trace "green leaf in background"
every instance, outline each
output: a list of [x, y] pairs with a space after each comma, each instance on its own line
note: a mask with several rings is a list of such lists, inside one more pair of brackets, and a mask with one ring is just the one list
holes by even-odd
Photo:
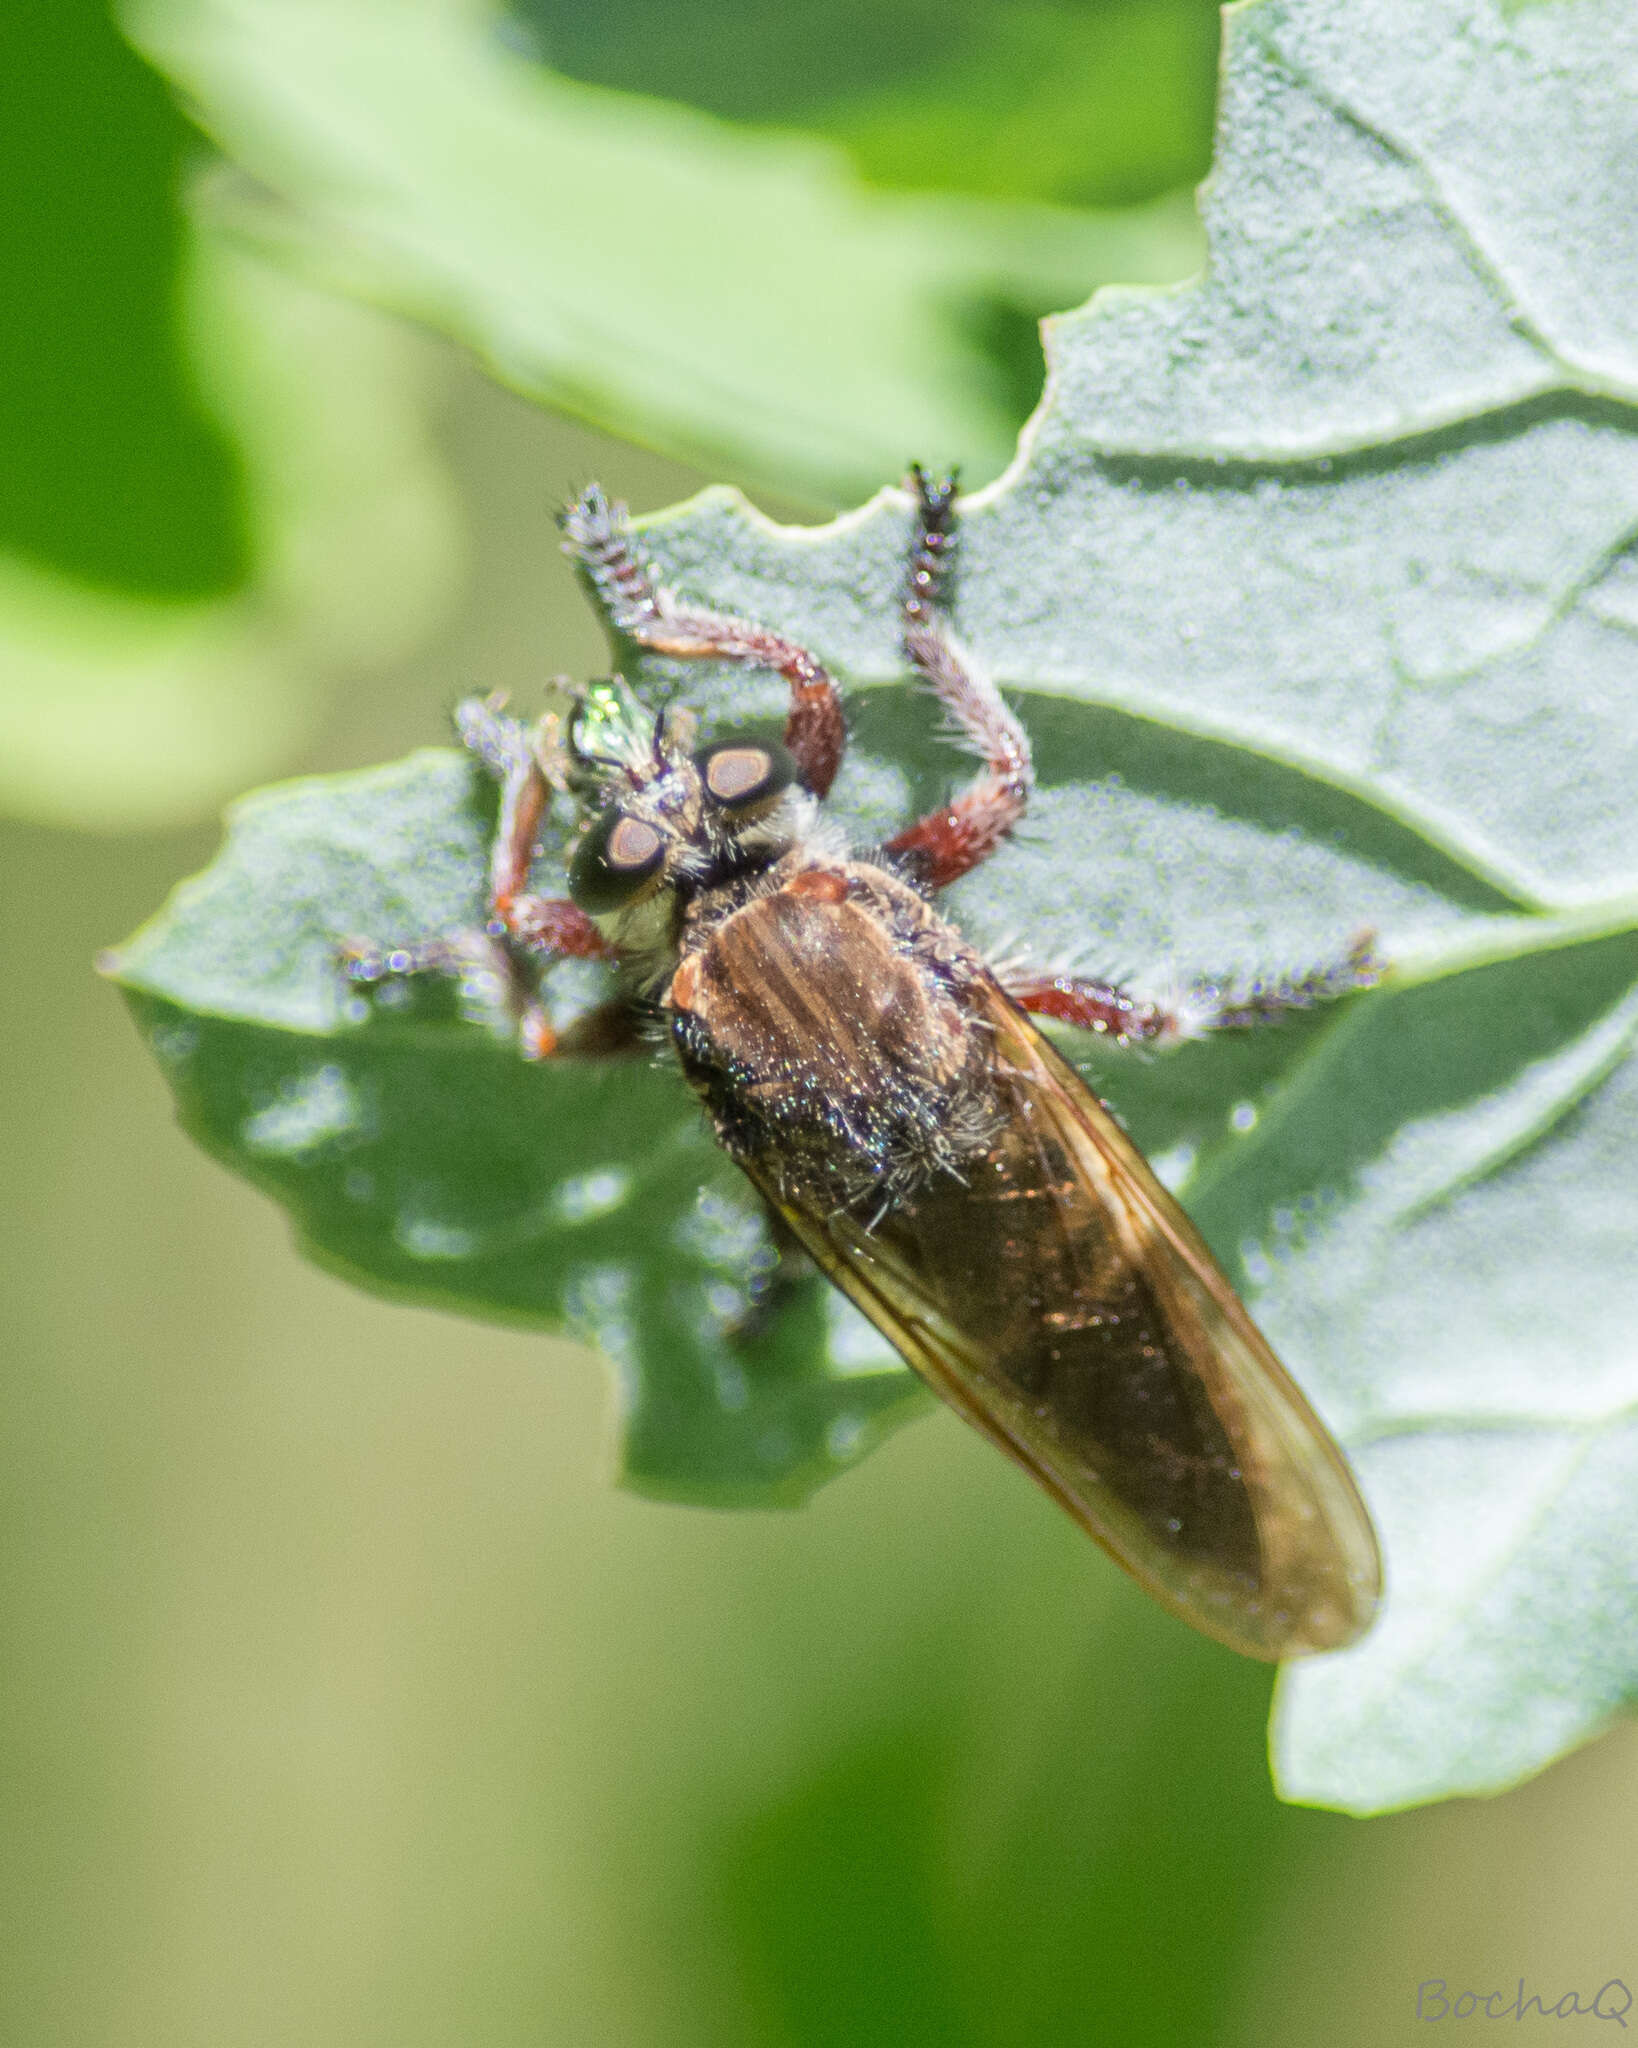
[[[1360, 1646], [1287, 1674], [1276, 1727], [1278, 1770], [1290, 1796], [1366, 1811], [1509, 1783], [1600, 1725], [1635, 1689], [1638, 1230], [1638, 611], [1638, 98], [1638, 17], [1620, 0], [1508, 9], [1483, 0], [1262, 0], [1229, 14], [1223, 131], [1208, 206], [1212, 273], [1186, 292], [1115, 292], [1053, 325], [1050, 393], [1015, 472], [970, 505], [959, 559], [958, 626], [1018, 700], [1038, 743], [1042, 786], [1029, 831], [951, 897], [976, 941], [1041, 960], [1168, 973], [1309, 963], [1372, 924], [1396, 969], [1383, 989], [1301, 1024], [1143, 1064], [1100, 1058], [1096, 1076], [1186, 1200], [1275, 1343], [1352, 1452], [1387, 1548], [1388, 1611]], [[269, 795], [240, 815], [268, 835], [257, 874], [302, 869], [310, 887], [230, 889], [228, 868], [192, 885], [122, 962], [192, 1118], [242, 1171], [345, 1146], [376, 1112], [354, 1069], [406, 1047], [397, 1088], [459, 1154], [447, 1060], [506, 1071], [484, 1029], [419, 1015], [346, 1023], [321, 932], [393, 939], [472, 913], [482, 881], [470, 772], [436, 755], [369, 781]], [[953, 764], [898, 679], [893, 610], [909, 516], [897, 493], [824, 531], [779, 530], [718, 489], [648, 526], [644, 541], [670, 582], [813, 643], [853, 686], [855, 743], [835, 808], [866, 841], [945, 788]], [[587, 1138], [648, 1129], [656, 1164], [640, 1178], [652, 1242], [699, 1226], [685, 1123], [663, 1112], [660, 1074], [583, 1077], [584, 1125], [565, 1106], [566, 1242], [619, 1181]], [[492, 1188], [494, 1209], [473, 1241], [422, 1232], [419, 1269], [444, 1299], [558, 1186], [549, 1167], [494, 1163], [492, 1110], [446, 1175]], [[701, 1329], [633, 1278], [578, 1306], [625, 1362], [698, 1343]], [[772, 714], [779, 691], [758, 678], [693, 675], [686, 687], [713, 720]], [[375, 1241], [444, 1215], [410, 1182], [361, 1189]], [[241, 1035], [219, 1116], [210, 1103], [218, 1017]], [[719, 1386], [718, 1440], [757, 1393], [754, 1370]], [[406, 806], [402, 860], [384, 848], [377, 798], [396, 789]], [[281, 1096], [276, 1062], [246, 1086], [271, 1032], [303, 1081]], [[851, 1326], [800, 1375], [847, 1377]], [[355, 1266], [358, 1233], [323, 1248]]]
[[399, 308], [472, 344], [506, 382], [553, 405], [698, 464], [833, 506], [855, 500], [923, 448], [983, 479], [1004, 467], [1039, 384], [1031, 323], [1106, 280], [1175, 280], [1196, 265], [1199, 247], [1192, 209], [1181, 199], [1114, 215], [965, 195], [876, 193], [862, 186], [837, 148], [817, 140], [737, 130], [694, 110], [569, 83], [507, 49], [487, 8], [449, 0], [134, 0], [130, 23], [144, 50], [174, 78], [224, 148], [292, 208], [247, 207], [240, 226], [327, 282]]
[[187, 196], [205, 146], [97, 4], [11, 9], [0, 27], [0, 255], [9, 282], [0, 318], [6, 373], [0, 401], [0, 765], [0, 808], [50, 823], [114, 830], [207, 816], [235, 786], [279, 767], [311, 732], [327, 683], [405, 650], [439, 617], [454, 589], [457, 550], [445, 478], [427, 442], [428, 353], [375, 320], [256, 260], [195, 221]]
[[0, 552], [90, 584], [167, 600], [223, 595], [243, 582], [249, 568], [242, 476], [231, 444], [205, 409], [179, 341], [175, 312], [190, 240], [178, 201], [187, 159], [202, 148], [198, 137], [95, 0], [69, 0], [68, 6], [12, 6], [0, 16], [0, 261], [7, 287], [0, 299], [0, 448]]
[[1209, 168], [1220, 10], [1213, 0], [911, 0], [886, 9], [871, 0], [829, 0], [798, 8], [771, 8], [756, 0], [730, 0], [709, 9], [679, 9], [666, 0], [609, 0], [592, 10], [568, 0], [512, 0], [511, 17], [519, 44], [570, 77], [616, 89], [676, 99], [731, 119], [814, 132], [844, 144], [854, 164], [874, 183], [912, 189], [937, 188], [1090, 206], [1128, 205], [1198, 181]]
[[159, 825], [210, 813], [235, 785], [279, 767], [313, 730], [329, 684], [407, 651], [443, 616], [458, 583], [459, 545], [448, 479], [428, 436], [433, 366], [424, 347], [372, 312], [341, 302], [228, 242], [207, 224], [190, 237], [181, 320], [203, 396], [241, 456], [252, 562], [247, 583], [229, 594], [190, 599], [99, 587], [33, 560], [0, 554], [0, 805], [21, 816], [102, 830]]

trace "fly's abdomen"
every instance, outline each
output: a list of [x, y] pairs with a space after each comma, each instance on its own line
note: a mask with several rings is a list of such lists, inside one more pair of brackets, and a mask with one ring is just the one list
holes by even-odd
[[1255, 1582], [1261, 1565], [1255, 1516], [1231, 1440], [1143, 1273], [1120, 1254], [1101, 1206], [1089, 1196], [1055, 1143], [1015, 1115], [960, 1191], [931, 1190], [882, 1227], [913, 1255], [929, 1291], [968, 1337], [991, 1400], [1013, 1416], [1016, 1433], [1041, 1445], [1071, 1485], [1089, 1481], [1118, 1498], [1161, 1547], [1177, 1555], [1206, 1558]]

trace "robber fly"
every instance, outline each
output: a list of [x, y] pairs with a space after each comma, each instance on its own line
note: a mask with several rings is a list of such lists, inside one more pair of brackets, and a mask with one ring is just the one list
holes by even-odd
[[[649, 709], [619, 680], [568, 694], [528, 730], [492, 700], [459, 708], [461, 734], [502, 783], [488, 924], [530, 1057], [608, 1049], [657, 1019], [724, 1147], [792, 1239], [946, 1401], [1019, 1465], [1175, 1615], [1242, 1653], [1270, 1659], [1343, 1646], [1368, 1626], [1379, 1592], [1373, 1528], [1341, 1454], [1260, 1335], [1195, 1230], [1117, 1123], [1029, 1018], [1043, 1015], [1130, 1042], [1158, 1044], [1329, 999], [1374, 978], [1366, 944], [1325, 972], [1168, 1009], [1086, 976], [994, 970], [928, 900], [1000, 849], [1024, 815], [1033, 780], [1026, 732], [948, 628], [939, 602], [954, 536], [954, 482], [910, 478], [916, 512], [902, 610], [903, 655], [983, 766], [970, 787], [869, 854], [854, 854], [819, 812], [845, 752], [838, 688], [813, 654], [763, 627], [690, 606], [657, 584], [636, 553], [623, 511], [593, 486], [564, 515], [565, 542], [618, 633], [654, 654], [765, 666], [786, 678], [790, 694], [783, 746], [739, 733], [700, 743], [692, 712]], [[539, 995], [542, 966], [563, 955], [611, 961], [622, 994], [560, 1043]], [[572, 795], [581, 820], [564, 901], [528, 892], [541, 827], [555, 791]], [[437, 941], [382, 957], [357, 948], [348, 969], [360, 983], [423, 969], [458, 970], [458, 950]]]

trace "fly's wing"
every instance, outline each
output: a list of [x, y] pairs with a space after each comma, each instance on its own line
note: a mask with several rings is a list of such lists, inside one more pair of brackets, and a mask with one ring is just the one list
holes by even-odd
[[1380, 1590], [1380, 1569], [1373, 1528], [1340, 1452], [1262, 1338], [1190, 1223], [1101, 1104], [994, 984], [974, 993], [995, 1036], [995, 1078], [1006, 1120], [992, 1147], [959, 1184], [947, 1178], [867, 1227], [845, 1211], [823, 1215], [792, 1206], [752, 1172], [813, 1258], [942, 1397], [1018, 1463], [1163, 1604], [1191, 1625], [1245, 1654], [1270, 1660], [1343, 1646], [1370, 1624]]

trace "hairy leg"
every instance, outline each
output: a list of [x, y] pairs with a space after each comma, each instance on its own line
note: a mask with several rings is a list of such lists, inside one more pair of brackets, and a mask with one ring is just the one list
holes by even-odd
[[503, 712], [499, 701], [471, 699], [456, 708], [459, 736], [501, 785], [501, 803], [490, 863], [486, 926], [389, 948], [354, 939], [339, 949], [342, 970], [353, 987], [369, 991], [418, 976], [437, 976], [459, 982], [482, 1010], [504, 1009], [513, 1019], [523, 1056], [541, 1060], [562, 1051], [611, 1053], [634, 1046], [639, 1036], [632, 1006], [616, 999], [577, 1021], [565, 1043], [554, 1030], [540, 996], [539, 972], [555, 958], [613, 958], [612, 950], [595, 923], [571, 901], [528, 894], [527, 883], [551, 789], [527, 728]]
[[1034, 781], [1028, 738], [989, 677], [958, 646], [941, 616], [946, 572], [955, 537], [955, 478], [932, 482], [917, 465], [910, 471], [909, 484], [917, 499], [917, 525], [904, 597], [902, 645], [909, 664], [938, 698], [953, 733], [983, 761], [984, 769], [965, 790], [891, 839], [885, 848], [930, 888], [941, 888], [969, 872], [993, 854], [1024, 816]]
[[1378, 982], [1385, 968], [1375, 952], [1373, 932], [1358, 933], [1343, 958], [1299, 975], [1257, 979], [1247, 984], [1207, 976], [1193, 983], [1183, 998], [1172, 1004], [1145, 1001], [1112, 983], [1077, 975], [1021, 970], [1003, 976], [1005, 990], [1022, 1009], [1129, 1043], [1172, 1044], [1215, 1030], [1249, 1027], [1327, 1002]]
[[525, 1058], [546, 1058], [556, 1050], [557, 1038], [531, 978], [503, 940], [486, 931], [474, 929], [420, 940], [408, 945], [382, 947], [363, 939], [348, 940], [338, 948], [339, 965], [352, 989], [370, 995], [419, 978], [434, 977], [457, 982], [474, 1011], [491, 1014], [502, 1010], [511, 1017]]
[[480, 759], [501, 786], [501, 803], [491, 852], [489, 886], [489, 931], [496, 937], [510, 939], [542, 957], [609, 957], [609, 947], [594, 922], [572, 902], [529, 895], [526, 888], [551, 790], [528, 728], [505, 713], [497, 699], [468, 699], [456, 707], [455, 722], [463, 744]]
[[657, 583], [636, 555], [624, 505], [610, 502], [594, 484], [563, 514], [564, 550], [581, 563], [599, 600], [616, 629], [643, 647], [674, 658], [719, 660], [766, 668], [784, 676], [790, 688], [790, 702], [784, 738], [805, 786], [818, 798], [828, 794], [845, 752], [845, 728], [840, 697], [833, 679], [815, 657], [800, 645], [752, 622], [686, 605]]
[[474, 1011], [491, 1015], [500, 1010], [511, 1017], [522, 1057], [536, 1061], [562, 1055], [615, 1057], [640, 1051], [646, 1043], [639, 1011], [621, 996], [593, 1007], [559, 1035], [542, 1001], [535, 963], [566, 955], [543, 943], [525, 960], [516, 945], [488, 931], [472, 930], [385, 949], [357, 939], [338, 947], [339, 964], [349, 984], [362, 993], [427, 975], [455, 981], [470, 994]]

